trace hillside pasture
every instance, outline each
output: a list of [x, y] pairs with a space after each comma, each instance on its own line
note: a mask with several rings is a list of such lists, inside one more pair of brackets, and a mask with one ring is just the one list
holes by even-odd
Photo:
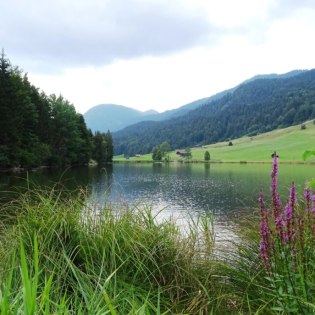
[[[171, 161], [189, 161], [193, 162], [204, 161], [204, 157], [205, 151], [209, 151], [211, 160], [209, 162], [267, 162], [271, 161], [271, 154], [276, 150], [279, 156], [279, 161], [297, 163], [303, 163], [302, 155], [305, 150], [315, 149], [315, 126], [312, 120], [305, 123], [306, 129], [301, 129], [301, 124], [282, 129], [279, 129], [266, 133], [255, 136], [247, 136], [237, 139], [231, 139], [233, 146], [228, 145], [229, 141], [220, 142], [215, 144], [205, 145], [201, 147], [191, 148], [192, 158], [188, 160], [180, 157], [176, 156], [177, 149], [169, 153], [169, 157]], [[152, 161], [152, 154], [146, 154], [139, 157], [131, 157], [127, 160], [122, 156], [118, 156], [114, 157], [114, 161], [122, 161], [139, 162]], [[315, 162], [315, 158], [308, 160], [308, 162]]]

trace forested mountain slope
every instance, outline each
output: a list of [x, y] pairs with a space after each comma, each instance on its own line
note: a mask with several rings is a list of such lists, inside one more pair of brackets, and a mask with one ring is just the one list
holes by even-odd
[[219, 93], [213, 96], [197, 100], [182, 106], [178, 108], [159, 113], [153, 110], [142, 112], [126, 106], [113, 104], [101, 104], [93, 107], [87, 111], [84, 115], [85, 120], [87, 125], [93, 132], [98, 131], [105, 132], [109, 130], [113, 132], [123, 129], [131, 125], [144, 121], [161, 121], [177, 117], [184, 115], [190, 111], [208, 103], [209, 101], [221, 98], [231, 90], [227, 90]]
[[97, 131], [106, 132], [109, 130], [113, 132], [123, 129], [131, 125], [144, 121], [162, 121], [182, 116], [186, 114], [190, 111], [196, 109], [201, 106], [209, 103], [218, 100], [229, 93], [231, 93], [237, 88], [244, 83], [247, 83], [258, 79], [267, 78], [288, 78], [299, 74], [306, 70], [295, 70], [288, 73], [282, 74], [276, 74], [258, 75], [245, 81], [239, 85], [230, 89], [218, 93], [212, 96], [193, 101], [178, 108], [159, 113], [153, 110], [145, 111], [143, 112], [126, 106], [113, 104], [103, 104], [97, 105], [89, 109], [84, 115], [85, 120], [87, 125], [93, 132]]
[[151, 151], [153, 147], [160, 144], [167, 139], [173, 148], [179, 148], [190, 147], [197, 144], [207, 144], [238, 137], [245, 135], [253, 135], [271, 130], [296, 124], [315, 117], [315, 69], [296, 73], [292, 76], [259, 78], [240, 85], [229, 93], [218, 99], [208, 103], [179, 117], [159, 122], [148, 122], [136, 124], [118, 132], [113, 135], [116, 154], [126, 153], [124, 154], [146, 153]]

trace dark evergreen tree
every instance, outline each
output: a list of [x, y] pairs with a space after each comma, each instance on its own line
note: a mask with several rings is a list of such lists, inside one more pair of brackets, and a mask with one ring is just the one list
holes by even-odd
[[[61, 96], [57, 97], [54, 94], [49, 97], [29, 83], [27, 76], [22, 73], [17, 67], [12, 67], [10, 62], [2, 50], [0, 62], [0, 168], [4, 168], [17, 166], [28, 167], [40, 165], [55, 165], [59, 166], [79, 164], [86, 164], [91, 157], [93, 144], [91, 131], [87, 129], [83, 116], [76, 113], [74, 106]], [[111, 143], [108, 155], [112, 155], [113, 150], [112, 145], [112, 139], [110, 134], [110, 139], [107, 141]]]
[[153, 149], [152, 154], [152, 159], [155, 161], [160, 161], [162, 160], [162, 156], [163, 156], [159, 146], [157, 146]]
[[93, 157], [97, 162], [100, 165], [112, 162], [113, 154], [113, 149], [112, 138], [110, 132], [105, 133], [97, 132], [96, 132], [93, 139], [94, 141], [94, 148]]

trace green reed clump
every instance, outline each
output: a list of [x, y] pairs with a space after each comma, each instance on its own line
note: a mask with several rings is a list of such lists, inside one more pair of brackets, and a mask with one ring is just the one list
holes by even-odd
[[[213, 294], [219, 290], [220, 284], [212, 279], [216, 269], [216, 263], [211, 252], [214, 240], [211, 236], [211, 219], [203, 218], [203, 226], [207, 229], [202, 233], [193, 228], [199, 225], [191, 224], [187, 234], [183, 234], [172, 220], [157, 221], [155, 214], [147, 207], [116, 211], [106, 207], [98, 211], [93, 211], [85, 201], [83, 192], [77, 198], [54, 190], [48, 191], [37, 190], [25, 193], [16, 201], [8, 204], [3, 208], [16, 215], [14, 224], [12, 218], [8, 218], [9, 225], [3, 224], [0, 234], [0, 298], [1, 314], [161, 314], [184, 313], [190, 314], [205, 313], [219, 305]], [[201, 240], [198, 235], [208, 235]]]

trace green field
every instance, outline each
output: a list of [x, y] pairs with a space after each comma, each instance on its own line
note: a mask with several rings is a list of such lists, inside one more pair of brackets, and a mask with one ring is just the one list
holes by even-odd
[[[277, 151], [279, 156], [279, 161], [292, 162], [303, 162], [302, 155], [305, 150], [310, 150], [315, 148], [315, 126], [312, 120], [305, 123], [306, 129], [301, 130], [301, 125], [292, 126], [287, 128], [274, 130], [274, 131], [251, 137], [246, 136], [238, 139], [232, 139], [233, 146], [228, 146], [228, 142], [222, 142], [197, 148], [191, 148], [192, 157], [189, 161], [204, 161], [204, 154], [207, 149], [210, 153], [211, 161], [232, 162], [238, 162], [242, 161], [253, 162], [263, 162], [270, 161], [272, 152]], [[137, 161], [141, 162], [153, 160], [151, 154], [147, 154], [140, 157], [131, 157], [127, 160], [122, 156], [115, 156], [113, 161]], [[173, 150], [169, 155], [171, 161], [187, 160], [178, 157], [175, 152], [179, 150]], [[315, 161], [315, 158], [309, 160], [310, 162]]]

